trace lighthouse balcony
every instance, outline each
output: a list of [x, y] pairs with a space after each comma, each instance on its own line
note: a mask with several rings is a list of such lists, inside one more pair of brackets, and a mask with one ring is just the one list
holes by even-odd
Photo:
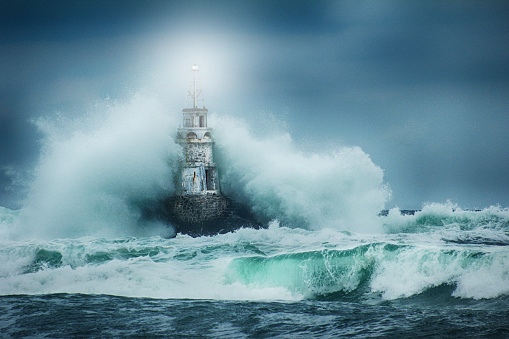
[[211, 137], [212, 130], [211, 128], [203, 127], [188, 127], [184, 128], [178, 128], [178, 139], [183, 140], [190, 142], [212, 142], [212, 135]]
[[204, 108], [206, 107], [200, 108], [196, 107], [194, 108], [185, 108], [181, 111], [184, 113], [191, 114], [206, 114], [208, 113], [208, 109]]

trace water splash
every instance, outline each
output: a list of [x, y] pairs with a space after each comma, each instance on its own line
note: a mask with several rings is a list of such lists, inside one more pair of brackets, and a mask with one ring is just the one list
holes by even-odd
[[[182, 150], [174, 141], [180, 115], [167, 112], [157, 96], [136, 94], [128, 102], [114, 102], [106, 100], [93, 106], [85, 116], [76, 118], [59, 117], [37, 121], [37, 125], [44, 134], [43, 149], [27, 199], [22, 209], [14, 232], [20, 238], [38, 237], [47, 239], [88, 236], [139, 236], [171, 233], [164, 224], [154, 221], [148, 222], [143, 218], [137, 201], [153, 201], [172, 194]], [[275, 137], [260, 138], [250, 133], [248, 127], [239, 120], [223, 116], [211, 116], [210, 126], [215, 129], [216, 155], [223, 192], [232, 198], [250, 207], [265, 224], [276, 218], [284, 226], [313, 229], [332, 228], [361, 232], [381, 232], [377, 216], [391, 193], [383, 182], [383, 173], [359, 147], [327, 149], [320, 153], [304, 154], [294, 144], [289, 134], [284, 132]]]
[[84, 117], [73, 119], [38, 120], [37, 125], [45, 133], [44, 150], [35, 172], [35, 179], [31, 185], [28, 197], [21, 211], [16, 233], [23, 237], [40, 237], [50, 239], [59, 237], [140, 235], [140, 214], [132, 202], [138, 199], [155, 199], [173, 191], [173, 176], [180, 153], [180, 147], [174, 143], [174, 122], [155, 98], [138, 95], [125, 104], [107, 101], [95, 105]]
[[216, 131], [217, 152], [220, 165], [222, 187], [226, 194], [230, 195], [250, 206], [266, 220], [277, 219], [285, 226], [310, 228], [314, 229], [333, 228], [361, 232], [377, 232], [381, 231], [377, 217], [390, 195], [390, 190], [383, 184], [383, 173], [359, 147], [348, 147], [333, 149], [326, 149], [321, 153], [305, 154], [297, 149], [288, 133], [283, 132], [279, 135], [260, 140], [251, 134], [245, 124], [231, 118], [215, 117], [213, 121]]

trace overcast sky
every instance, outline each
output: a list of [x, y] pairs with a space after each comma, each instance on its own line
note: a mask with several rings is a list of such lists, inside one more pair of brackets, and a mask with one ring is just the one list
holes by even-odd
[[360, 146], [383, 171], [394, 195], [387, 207], [420, 208], [423, 202], [444, 202], [448, 199], [464, 208], [480, 208], [495, 204], [509, 207], [509, 1], [122, 1], [7, 1], [0, 2], [0, 205], [18, 209], [23, 192], [16, 184], [19, 173], [34, 166], [40, 151], [40, 135], [29, 120], [59, 112], [67, 115], [82, 114], [93, 101], [106, 98], [121, 99], [142, 88], [167, 93], [176, 112], [183, 107], [190, 66], [196, 62], [201, 70], [207, 106], [211, 112], [240, 115], [255, 124], [266, 119], [282, 119], [297, 144], [306, 152], [333, 145]]

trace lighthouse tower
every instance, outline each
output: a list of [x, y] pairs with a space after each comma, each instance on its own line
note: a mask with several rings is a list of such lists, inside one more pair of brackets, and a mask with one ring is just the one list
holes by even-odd
[[181, 165], [181, 178], [180, 193], [182, 196], [195, 195], [215, 195], [219, 194], [219, 184], [217, 167], [213, 160], [213, 147], [214, 141], [212, 137], [212, 129], [207, 127], [207, 119], [208, 111], [204, 105], [203, 94], [199, 77], [199, 72], [198, 68], [195, 64], [192, 68], [192, 80], [190, 81], [187, 95], [186, 106], [182, 111], [183, 117], [183, 122], [182, 127], [178, 129], [177, 141], [183, 148], [185, 152], [185, 160]]
[[210, 235], [232, 231], [242, 227], [252, 227], [259, 228], [260, 224], [252, 216], [249, 208], [238, 205], [220, 192], [218, 170], [213, 158], [213, 146], [212, 129], [207, 126], [208, 111], [203, 104], [203, 94], [199, 78], [198, 68], [195, 64], [192, 68], [192, 77], [187, 95], [186, 108], [182, 109], [183, 121], [182, 127], [178, 128], [177, 141], [183, 148], [184, 154], [180, 167], [180, 173], [177, 177], [176, 194], [170, 196], [163, 201], [163, 207], [159, 210], [152, 211], [152, 215], [158, 215], [161, 220], [168, 222], [174, 227], [176, 232], [193, 236]]

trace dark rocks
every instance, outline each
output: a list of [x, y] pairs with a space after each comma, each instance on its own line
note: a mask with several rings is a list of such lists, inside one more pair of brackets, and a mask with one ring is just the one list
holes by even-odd
[[251, 212], [248, 207], [236, 203], [227, 197], [222, 195], [212, 194], [207, 195], [187, 195], [173, 196], [156, 203], [147, 204], [142, 207], [144, 218], [149, 219], [162, 221], [176, 227], [176, 233], [187, 234], [193, 236], [213, 235], [225, 233], [233, 231], [243, 227], [248, 228], [261, 228], [262, 225]]
[[186, 196], [177, 196], [169, 199], [168, 204], [176, 221], [181, 223], [200, 224], [213, 220], [226, 217], [234, 211], [228, 209], [229, 201], [225, 197], [217, 195], [188, 195]]
[[170, 212], [168, 221], [177, 227], [177, 232], [193, 236], [210, 235], [225, 233], [235, 230], [242, 227], [251, 227], [260, 228], [260, 224], [256, 222], [251, 214], [248, 210], [236, 204], [225, 196], [219, 195], [188, 195], [184, 196], [177, 196], [169, 198], [166, 202], [167, 208]]

